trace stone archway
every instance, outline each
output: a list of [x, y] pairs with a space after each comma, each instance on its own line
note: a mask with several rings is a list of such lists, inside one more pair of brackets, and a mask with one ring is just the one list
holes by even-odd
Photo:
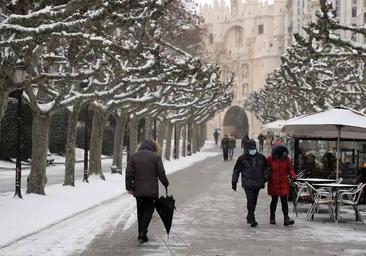
[[224, 119], [223, 126], [223, 130], [224, 134], [226, 134], [231, 135], [231, 134], [236, 136], [236, 138], [241, 138], [246, 134], [249, 132], [249, 128], [248, 119], [246, 114], [244, 110], [238, 106], [232, 106], [226, 113]]

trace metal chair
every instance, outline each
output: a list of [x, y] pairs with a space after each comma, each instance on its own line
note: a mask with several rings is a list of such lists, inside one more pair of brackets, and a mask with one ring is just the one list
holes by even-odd
[[332, 194], [328, 191], [325, 190], [321, 188], [319, 189], [315, 189], [312, 185], [307, 182], [305, 182], [310, 194], [310, 196], [313, 202], [308, 211], [306, 218], [307, 221], [311, 221], [309, 220], [314, 218], [313, 217], [316, 211], [318, 213], [317, 208], [318, 210], [320, 205], [327, 205], [329, 209], [330, 217], [331, 221], [334, 221], [335, 217], [334, 209], [333, 205], [335, 204], [335, 200], [332, 198]]
[[361, 195], [366, 184], [360, 183], [356, 189], [346, 190], [340, 190], [337, 195], [337, 217], [336, 222], [338, 222], [340, 214], [340, 209], [342, 205], [348, 205], [352, 206], [355, 212], [356, 217], [356, 221], [362, 221], [362, 217], [359, 210], [358, 205]]

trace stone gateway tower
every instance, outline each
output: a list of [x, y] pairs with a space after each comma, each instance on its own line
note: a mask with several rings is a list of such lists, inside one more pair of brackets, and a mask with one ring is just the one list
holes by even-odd
[[205, 57], [212, 63], [218, 63], [222, 68], [224, 77], [228, 77], [233, 71], [235, 74], [235, 97], [232, 106], [220, 113], [212, 120], [208, 124], [208, 134], [212, 134], [215, 128], [221, 128], [221, 134], [232, 134], [239, 138], [248, 133], [249, 137], [256, 138], [261, 129], [261, 123], [256, 119], [254, 115], [246, 111], [242, 108], [245, 98], [252, 92], [258, 90], [264, 86], [266, 76], [280, 65], [280, 57], [284, 52], [285, 40], [286, 8], [287, 0], [274, 0], [271, 4], [263, 2], [259, 0], [231, 0], [230, 7], [223, 1], [214, 0], [213, 5], [207, 5], [201, 6], [200, 11], [205, 19], [204, 25], [207, 30], [205, 41]]

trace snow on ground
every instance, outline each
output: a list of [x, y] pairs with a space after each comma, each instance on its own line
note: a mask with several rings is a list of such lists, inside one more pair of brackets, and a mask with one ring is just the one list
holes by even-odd
[[[90, 177], [90, 183], [76, 182], [76, 187], [65, 187], [59, 184], [46, 187], [46, 196], [31, 194], [25, 194], [23, 190], [24, 200], [13, 198], [13, 193], [0, 193], [0, 207], [1, 211], [0, 226], [0, 255], [24, 255], [25, 251], [28, 256], [31, 249], [37, 248], [37, 255], [57, 255], [56, 251], [50, 254], [50, 240], [58, 244], [62, 243], [63, 249], [61, 255], [65, 255], [66, 251], [71, 252], [76, 249], [83, 249], [104, 226], [107, 220], [113, 217], [130, 219], [129, 222], [132, 221], [131, 213], [132, 205], [134, 206], [134, 201], [132, 197], [126, 194], [124, 187], [124, 175], [116, 175], [106, 174], [106, 181], [102, 181], [96, 177]], [[172, 173], [190, 166], [195, 163], [219, 154], [215, 152], [206, 152], [202, 151], [194, 155], [169, 162], [165, 161], [165, 166], [167, 174]], [[64, 232], [58, 230], [50, 235], [42, 235], [33, 242], [31, 235], [44, 229], [46, 234], [51, 227], [60, 222], [65, 228]], [[84, 214], [88, 216], [86, 210], [94, 208], [91, 211], [94, 218], [88, 217], [91, 220], [85, 224], [85, 218], [78, 217]], [[73, 218], [71, 227], [65, 226], [64, 221]], [[211, 141], [204, 149], [210, 148], [214, 145]], [[72, 237], [83, 237], [77, 241], [71, 240]], [[93, 215], [93, 213], [103, 210], [103, 213]], [[75, 229], [75, 234], [70, 235], [70, 230]], [[47, 250], [44, 254], [40, 253], [43, 249]], [[129, 214], [124, 210], [129, 209]], [[20, 239], [28, 236], [30, 236], [26, 239]], [[113, 202], [105, 204], [106, 201]], [[35, 242], [40, 244], [34, 246]], [[20, 242], [12, 243], [18, 240]]]

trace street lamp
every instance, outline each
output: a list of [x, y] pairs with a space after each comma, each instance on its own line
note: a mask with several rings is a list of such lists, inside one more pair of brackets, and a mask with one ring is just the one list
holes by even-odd
[[[14, 197], [17, 196], [22, 199], [21, 188], [21, 153], [23, 140], [22, 135], [21, 119], [22, 109], [22, 99], [23, 89], [19, 89], [15, 91], [17, 100], [17, 132], [16, 155], [16, 163], [15, 186], [15, 192]], [[23, 61], [19, 61], [16, 65], [13, 80], [16, 85], [23, 83], [24, 81], [28, 79], [27, 67]]]

